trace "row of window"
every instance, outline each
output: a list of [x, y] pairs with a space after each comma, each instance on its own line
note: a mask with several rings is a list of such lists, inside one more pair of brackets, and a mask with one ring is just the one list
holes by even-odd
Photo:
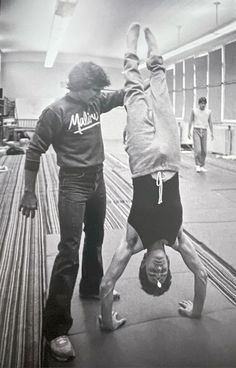
[[208, 102], [208, 106], [212, 111], [212, 115], [213, 121], [217, 123], [224, 122], [236, 122], [236, 40], [202, 56], [189, 58], [176, 64], [166, 72], [168, 88], [176, 117], [181, 119], [188, 120], [192, 109], [197, 103], [199, 97], [203, 96], [207, 98]]

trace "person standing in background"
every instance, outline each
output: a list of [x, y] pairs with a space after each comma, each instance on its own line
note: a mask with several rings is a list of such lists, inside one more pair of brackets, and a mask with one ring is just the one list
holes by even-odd
[[191, 139], [191, 129], [193, 125], [193, 139], [194, 155], [196, 168], [196, 172], [206, 172], [205, 163], [207, 152], [207, 130], [209, 125], [211, 135], [211, 139], [214, 140], [213, 130], [213, 126], [211, 116], [211, 110], [206, 108], [207, 103], [207, 99], [204, 97], [200, 97], [198, 101], [199, 107], [193, 109], [191, 113], [189, 125], [188, 138]]

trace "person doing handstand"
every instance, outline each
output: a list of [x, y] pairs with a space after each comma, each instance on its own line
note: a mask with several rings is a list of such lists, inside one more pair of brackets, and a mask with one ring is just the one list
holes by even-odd
[[125, 323], [126, 319], [119, 317], [117, 312], [112, 310], [113, 302], [113, 292], [115, 284], [125, 269], [132, 255], [146, 249], [139, 271], [139, 276], [142, 288], [149, 294], [156, 296], [160, 295], [169, 289], [171, 283], [170, 262], [164, 247], [168, 246], [180, 253], [185, 263], [194, 275], [194, 297], [193, 302], [184, 300], [179, 303], [179, 311], [181, 315], [193, 318], [199, 318], [202, 312], [206, 294], [207, 273], [198, 256], [192, 243], [185, 235], [182, 228], [182, 208], [179, 190], [180, 147], [177, 124], [172, 109], [169, 98], [162, 57], [158, 55], [158, 50], [155, 38], [149, 28], [144, 29], [148, 50], [147, 67], [151, 74], [150, 81], [150, 87], [146, 92], [139, 68], [139, 59], [137, 55], [137, 46], [140, 29], [139, 23], [133, 23], [128, 30], [127, 39], [127, 50], [124, 61], [125, 89], [125, 106], [127, 113], [126, 140], [126, 150], [128, 154], [133, 183], [133, 200], [127, 224], [125, 237], [116, 251], [100, 285], [101, 311], [99, 318], [101, 328], [110, 331], [117, 329]]

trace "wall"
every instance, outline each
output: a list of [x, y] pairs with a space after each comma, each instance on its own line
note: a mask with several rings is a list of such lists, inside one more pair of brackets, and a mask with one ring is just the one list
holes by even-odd
[[236, 41], [232, 41], [227, 44], [219, 46], [215, 49], [193, 57], [189, 57], [183, 60], [177, 61], [174, 65], [169, 66], [167, 82], [171, 96], [173, 96], [173, 106], [176, 117], [188, 121], [193, 106], [197, 106], [198, 99], [202, 96], [206, 97], [208, 101], [208, 106], [212, 111], [212, 118], [214, 123], [236, 123], [236, 104], [234, 103], [236, 91]]
[[[44, 68], [42, 55], [38, 54], [14, 54], [3, 54], [2, 71], [2, 83], [4, 87], [4, 95], [11, 99], [20, 98], [35, 98], [39, 97], [50, 98], [56, 98], [62, 96], [66, 91], [65, 87], [68, 74], [77, 61], [70, 62], [57, 62], [53, 68]], [[110, 77], [112, 83], [111, 88], [114, 89], [121, 88], [123, 82], [122, 67], [122, 63], [118, 63], [117, 67], [107, 66], [103, 67]]]
[[[4, 89], [4, 95], [12, 100], [16, 100], [17, 110], [16, 115], [21, 119], [37, 118], [42, 108], [44, 101], [46, 105], [51, 101], [63, 95], [67, 90], [65, 87], [68, 74], [72, 67], [81, 60], [80, 58], [72, 60], [70, 59], [63, 61], [59, 60], [52, 68], [44, 68], [43, 63], [44, 59], [42, 54], [13, 53], [3, 55], [3, 68], [2, 73]], [[122, 134], [126, 121], [126, 116], [124, 108], [118, 108], [102, 116], [102, 128], [104, 139], [113, 140], [122, 140]], [[122, 73], [122, 60], [115, 61], [113, 60], [107, 65], [102, 65], [102, 60], [86, 59], [84, 60], [91, 60], [101, 65], [109, 76], [111, 81], [110, 89], [118, 89], [123, 87], [124, 78]], [[22, 114], [27, 108], [27, 112], [24, 117]], [[36, 114], [33, 118], [32, 114]]]
[[[236, 104], [231, 102], [235, 99], [236, 87], [236, 71], [235, 66], [236, 46], [236, 42], [234, 41], [202, 55], [191, 57], [176, 62], [167, 73], [167, 80], [174, 109], [177, 117], [187, 122], [192, 106], [200, 95], [205, 95], [209, 101], [209, 106], [212, 110], [214, 122], [236, 124]], [[82, 60], [77, 59], [71, 60], [58, 60], [54, 67], [49, 69], [43, 67], [44, 55], [40, 54], [13, 53], [11, 54], [2, 54], [2, 67], [0, 70], [0, 81], [2, 78], [2, 85], [4, 89], [4, 95], [13, 100], [17, 98], [23, 98], [35, 100], [39, 98], [54, 99], [63, 95], [66, 91], [65, 87], [68, 73], [75, 63]], [[105, 139], [115, 139], [122, 136], [122, 132], [125, 125], [125, 115], [123, 109], [117, 109], [103, 116], [103, 133]], [[106, 65], [102, 65], [102, 60], [97, 60], [90, 59], [103, 66], [110, 77], [111, 81], [111, 90], [123, 87], [122, 60], [112, 61]], [[189, 143], [187, 138], [187, 134], [183, 134], [183, 138]]]
[[178, 120], [181, 125], [181, 144], [190, 144], [193, 142], [188, 139], [188, 124], [192, 108], [197, 105], [199, 97], [203, 96], [207, 98], [208, 102], [208, 106], [212, 111], [212, 120], [214, 125], [215, 137], [213, 143], [209, 142], [208, 149], [210, 151], [225, 154], [234, 154], [235, 150], [235, 138], [233, 129], [231, 141], [228, 138], [227, 131], [224, 126], [230, 125], [236, 128], [236, 106], [235, 102], [236, 88], [236, 41], [233, 40], [228, 43], [217, 47], [216, 49], [204, 52], [204, 55], [200, 54], [189, 57], [183, 60], [176, 61], [174, 65], [170, 65], [167, 71], [167, 82], [171, 98], [173, 102], [173, 109]]
[[118, 107], [101, 116], [101, 122], [103, 138], [106, 140], [118, 140], [122, 141], [123, 139], [123, 131], [126, 124], [126, 113], [125, 108], [121, 107]]

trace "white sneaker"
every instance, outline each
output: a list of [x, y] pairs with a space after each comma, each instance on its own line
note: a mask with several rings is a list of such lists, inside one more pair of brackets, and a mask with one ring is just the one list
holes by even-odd
[[207, 172], [207, 169], [204, 167], [200, 167], [200, 171], [203, 172]]
[[7, 172], [8, 170], [7, 166], [0, 166], [0, 172]]
[[199, 172], [197, 173], [201, 172], [201, 167], [197, 165], [196, 168], [196, 172]]
[[71, 360], [75, 358], [75, 352], [73, 347], [68, 337], [69, 336], [63, 335], [58, 337], [57, 337], [49, 342], [50, 350], [51, 348], [51, 353], [54, 358], [59, 361], [66, 361]]

